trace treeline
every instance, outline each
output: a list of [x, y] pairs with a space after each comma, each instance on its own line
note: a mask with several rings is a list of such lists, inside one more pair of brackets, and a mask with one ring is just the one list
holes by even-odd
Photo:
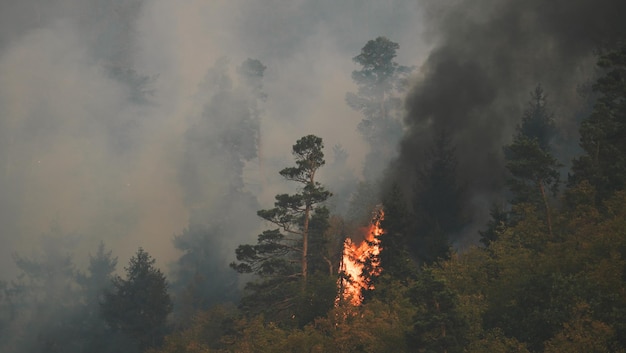
[[[420, 168], [416, 183], [409, 188], [393, 180], [381, 190], [385, 212], [380, 259], [383, 270], [381, 277], [370, 278], [376, 288], [364, 294], [363, 305], [356, 307], [332, 300], [337, 292], [330, 290], [337, 275], [322, 276], [326, 269], [321, 260], [319, 272], [302, 273], [302, 247], [291, 247], [279, 229], [261, 235], [257, 244], [240, 246], [238, 269], [257, 273], [259, 281], [250, 283], [241, 308], [218, 307], [197, 313], [185, 328], [168, 336], [163, 347], [152, 352], [510, 352], [626, 352], [626, 287], [626, 223], [625, 163], [626, 109], [626, 46], [602, 54], [598, 63], [603, 73], [593, 86], [596, 99], [591, 113], [580, 125], [582, 155], [574, 159], [566, 178], [562, 178], [562, 164], [554, 155], [553, 141], [557, 132], [551, 107], [543, 88], [539, 85], [533, 90], [510, 144], [503, 146], [507, 177], [506, 204], [493, 206], [491, 219], [480, 234], [482, 244], [457, 254], [451, 245], [454, 236], [469, 222], [462, 176], [456, 174], [455, 147], [443, 130], [429, 154], [430, 163]], [[293, 210], [302, 211], [307, 202], [303, 195], [277, 195], [276, 209], [260, 211], [259, 215], [275, 224], [278, 216], [291, 221], [302, 219], [283, 208], [297, 198]], [[345, 232], [338, 223], [325, 229], [329, 235]], [[261, 295], [265, 285], [275, 286], [270, 295]], [[318, 250], [321, 257], [334, 255], [323, 247]], [[300, 233], [291, 244], [304, 244]], [[305, 190], [315, 190], [304, 177]]]
[[[22, 274], [10, 283], [1, 283], [0, 350], [11, 352], [483, 352], [626, 352], [626, 119], [626, 46], [606, 51], [598, 60], [602, 73], [593, 86], [596, 99], [591, 113], [580, 125], [582, 155], [574, 159], [566, 177], [552, 145], [558, 133], [548, 96], [540, 84], [533, 89], [510, 143], [503, 147], [507, 184], [503, 204], [494, 205], [489, 222], [480, 233], [481, 244], [457, 253], [452, 245], [473, 221], [467, 187], [459, 171], [454, 141], [445, 130], [439, 131], [426, 155], [425, 163], [413, 166], [408, 184], [400, 173], [388, 173], [381, 183], [382, 163], [390, 160], [402, 134], [402, 102], [411, 68], [395, 63], [397, 44], [382, 36], [368, 42], [354, 61], [361, 68], [351, 74], [359, 90], [346, 96], [347, 104], [364, 115], [358, 129], [370, 147], [360, 184], [347, 177], [333, 195], [318, 179], [326, 164], [322, 138], [307, 134], [291, 146], [295, 164], [278, 172], [286, 181], [296, 186], [294, 193], [276, 194], [274, 207], [256, 211], [269, 227], [251, 244], [240, 244], [232, 255], [233, 261], [224, 273], [218, 243], [234, 229], [248, 229], [227, 212], [238, 205], [257, 205], [252, 195], [243, 189], [243, 163], [258, 156], [259, 103], [265, 99], [261, 82], [265, 66], [253, 59], [239, 66], [240, 85], [235, 87], [218, 64], [207, 81], [212, 87], [198, 123], [187, 134], [186, 153], [191, 156], [204, 152], [223, 156], [231, 176], [219, 197], [227, 207], [217, 211], [205, 209], [199, 194], [187, 194], [190, 203], [200, 204], [188, 228], [173, 240], [175, 247], [184, 253], [174, 266], [171, 285], [149, 254], [140, 248], [127, 265], [124, 277], [115, 275], [117, 259], [101, 244], [85, 272], [76, 270], [60, 238], [51, 236], [40, 259], [14, 258]], [[363, 292], [363, 304], [355, 307], [338, 295], [340, 280], [355, 281], [340, 270], [343, 240], [367, 223], [378, 204], [384, 209], [379, 259], [365, 259], [363, 276], [373, 289]], [[204, 120], [217, 115], [223, 117], [222, 132], [205, 144], [197, 138]], [[189, 158], [182, 179], [200, 182], [215, 180]], [[345, 160], [343, 148], [335, 146], [335, 162]], [[248, 281], [242, 291], [234, 275], [238, 272]], [[370, 276], [378, 262], [382, 268], [381, 276]]]
[[0, 346], [3, 352], [138, 352], [161, 343], [168, 327], [167, 318], [172, 310], [172, 300], [168, 292], [168, 284], [162, 272], [155, 267], [155, 260], [140, 247], [130, 260], [123, 277], [116, 275], [117, 259], [101, 242], [94, 256], [90, 255], [87, 272], [78, 271], [63, 246], [67, 245], [58, 230], [54, 230], [45, 238], [46, 246], [41, 257], [33, 259], [15, 256], [15, 262], [22, 273], [9, 284], [2, 282], [1, 313], [2, 311]]

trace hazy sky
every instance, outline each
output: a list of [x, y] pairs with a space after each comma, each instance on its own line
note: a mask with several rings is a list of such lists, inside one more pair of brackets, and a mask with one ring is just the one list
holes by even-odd
[[[103, 239], [123, 263], [142, 245], [163, 267], [178, 256], [170, 240], [187, 226], [191, 210], [183, 195], [191, 191], [181, 174], [186, 132], [200, 116], [207, 101], [202, 88], [207, 74], [220, 58], [229, 57], [231, 72], [247, 58], [259, 59], [266, 67], [264, 85], [267, 100], [261, 105], [261, 159], [246, 165], [246, 188], [256, 195], [262, 207], [272, 207], [273, 195], [288, 188], [276, 172], [292, 163], [290, 148], [301, 135], [314, 134], [324, 138], [330, 160], [333, 145], [340, 144], [349, 152], [349, 165], [358, 175], [367, 149], [356, 129], [361, 117], [344, 103], [345, 92], [357, 90], [349, 75], [357, 68], [352, 61], [367, 41], [383, 35], [400, 44], [397, 63], [418, 67], [407, 100], [406, 133], [394, 171], [410, 185], [412, 176], [406, 168], [420, 164], [434, 133], [447, 128], [459, 150], [460, 172], [472, 189], [472, 206], [483, 215], [502, 187], [501, 146], [510, 139], [531, 91], [539, 82], [544, 86], [562, 134], [557, 145], [561, 157], [570, 158], [576, 146], [576, 123], [586, 105], [580, 94], [594, 74], [594, 49], [626, 35], [624, 0], [509, 0], [292, 0], [180, 0], [24, 0], [0, 2], [0, 269], [0, 276], [12, 271], [12, 252], [28, 255], [39, 251], [41, 235], [56, 226], [72, 236], [77, 263]], [[255, 240], [255, 234], [235, 234], [230, 239], [232, 248], [239, 242]], [[208, 195], [222, 187], [219, 180], [202, 190]], [[207, 197], [206, 207], [219, 207], [215, 199]], [[247, 213], [239, 216], [245, 223], [257, 216]], [[219, 170], [219, 161], [207, 160]], [[215, 121], [214, 132], [224, 127]]]
[[[188, 0], [183, 1], [23, 0], [0, 3], [0, 265], [5, 275], [13, 269], [11, 254], [15, 252], [28, 256], [38, 252], [41, 236], [55, 225], [74, 238], [76, 259], [80, 264], [102, 238], [123, 263], [142, 245], [163, 266], [178, 256], [171, 245], [172, 234], [179, 234], [188, 222], [189, 210], [183, 199], [179, 172], [185, 132], [201, 110], [202, 98], [197, 95], [207, 72], [220, 57], [229, 57], [233, 69], [248, 57], [261, 60], [266, 66], [264, 85], [268, 98], [262, 107], [261, 144], [265, 179], [260, 177], [258, 162], [246, 167], [246, 177], [264, 207], [270, 207], [273, 195], [284, 186], [276, 171], [291, 163], [290, 148], [297, 138], [312, 133], [324, 138], [329, 158], [332, 146], [339, 143], [350, 153], [349, 165], [358, 173], [366, 148], [355, 129], [361, 118], [344, 103], [345, 92], [356, 91], [349, 74], [357, 68], [351, 60], [367, 41], [383, 34], [401, 45], [397, 61], [406, 65], [418, 65], [425, 58], [429, 44], [422, 41], [421, 12], [416, 1], [402, 0], [374, 1], [300, 1]], [[134, 70], [136, 77], [149, 76], [147, 103], [135, 100], [132, 85], [111, 73], [113, 69]], [[256, 234], [238, 235], [237, 239], [253, 240]]]

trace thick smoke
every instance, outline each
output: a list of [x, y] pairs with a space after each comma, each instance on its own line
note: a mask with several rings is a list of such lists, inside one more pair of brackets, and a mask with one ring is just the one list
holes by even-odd
[[502, 146], [510, 141], [516, 125], [520, 120], [531, 90], [540, 83], [544, 88], [562, 134], [557, 153], [564, 164], [568, 164], [577, 141], [575, 130], [577, 114], [585, 104], [578, 90], [593, 77], [596, 51], [613, 44], [626, 33], [626, 27], [622, 14], [626, 13], [626, 4], [622, 1], [487, 1], [437, 1], [426, 4], [427, 35], [434, 48], [429, 55], [406, 101], [408, 114], [405, 120], [407, 132], [401, 146], [400, 158], [392, 168], [393, 179], [412, 184], [414, 170], [424, 163], [426, 150], [436, 136], [442, 132], [448, 133], [456, 147], [459, 164], [458, 172], [470, 193], [476, 223], [471, 231], [475, 234], [476, 228], [483, 226], [490, 203], [501, 201], [504, 176]]
[[[173, 235], [180, 235], [193, 218], [206, 218], [195, 222], [204, 223], [223, 205], [218, 182], [193, 184], [188, 171], [196, 167], [216, 166], [209, 178], [227, 178], [222, 171], [225, 156], [189, 149], [188, 140], [212, 139], [225, 128], [220, 119], [210, 120], [200, 129], [192, 130], [212, 95], [202, 90], [206, 75], [223, 56], [230, 60], [229, 76], [236, 82], [236, 67], [248, 58], [258, 59], [267, 66], [263, 81], [266, 97], [260, 116], [260, 147], [257, 159], [244, 162], [244, 191], [253, 193], [261, 208], [271, 207], [275, 193], [289, 191], [289, 186], [276, 172], [293, 163], [289, 148], [299, 137], [312, 133], [324, 138], [329, 166], [333, 158], [332, 147], [340, 144], [349, 155], [343, 167], [359, 173], [367, 147], [355, 129], [361, 117], [344, 103], [345, 93], [356, 90], [349, 74], [356, 68], [352, 59], [367, 41], [383, 34], [402, 44], [398, 60], [409, 65], [417, 64], [424, 48], [412, 39], [421, 30], [419, 7], [410, 0], [337, 2], [331, 1], [262, 2], [234, 1], [149, 1], [56, 0], [48, 1], [26, 0], [0, 3], [0, 260], [0, 279], [11, 279], [15, 272], [11, 254], [39, 254], [41, 236], [54, 227], [67, 234], [76, 234], [75, 261], [82, 266], [101, 239], [123, 263], [142, 245], [163, 267], [181, 254], [172, 246]], [[231, 250], [241, 242], [255, 240], [256, 232], [225, 238], [224, 252], [233, 257]], [[236, 212], [251, 212], [232, 203], [233, 218], [256, 219]], [[327, 181], [331, 190], [333, 173], [329, 171]]]
[[[123, 268], [140, 245], [153, 256], [170, 281], [172, 292], [181, 290], [199, 262], [210, 276], [207, 289], [230, 289], [235, 272], [228, 267], [237, 245], [255, 241], [261, 223], [254, 211], [271, 207], [276, 193], [291, 192], [291, 186], [278, 175], [278, 170], [293, 164], [291, 145], [303, 135], [314, 134], [324, 138], [329, 172], [321, 171], [320, 178], [332, 190], [340, 177], [358, 173], [368, 148], [356, 130], [361, 117], [344, 103], [345, 94], [356, 90], [349, 74], [356, 69], [352, 59], [367, 41], [383, 34], [401, 44], [399, 63], [417, 65], [424, 49], [413, 40], [421, 25], [419, 8], [413, 0], [369, 1], [294, 1], [194, 0], [178, 2], [167, 0], [25, 0], [0, 2], [0, 327], [0, 351], [46, 350], [46, 345], [56, 342], [82, 345], [59, 335], [57, 328], [80, 321], [78, 337], [93, 327], [85, 326], [82, 286], [76, 282], [78, 270], [84, 273], [101, 240], [118, 260], [117, 273], [123, 274]], [[263, 91], [267, 98], [259, 103], [254, 119], [245, 118], [251, 109], [243, 80], [236, 69], [249, 58], [258, 60], [267, 67], [263, 75]], [[223, 87], [212, 77], [216, 72], [226, 78]], [[232, 292], [208, 293], [221, 300]], [[260, 134], [238, 133], [257, 128]], [[340, 144], [345, 152], [331, 150]]]

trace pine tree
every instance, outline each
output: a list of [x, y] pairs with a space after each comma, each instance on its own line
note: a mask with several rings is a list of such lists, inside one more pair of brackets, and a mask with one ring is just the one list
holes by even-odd
[[381, 222], [383, 233], [379, 236], [380, 242], [380, 263], [383, 273], [405, 284], [417, 273], [416, 259], [411, 257], [409, 250], [409, 236], [411, 229], [411, 214], [409, 211], [406, 198], [404, 197], [400, 188], [397, 184], [394, 183], [383, 199], [383, 207], [385, 214], [384, 218]]
[[[285, 179], [299, 184], [301, 190], [294, 194], [282, 194], [276, 195], [275, 207], [271, 209], [259, 210], [257, 215], [279, 228], [264, 231], [259, 237], [256, 245], [247, 244], [239, 246], [236, 250], [236, 256], [239, 263], [232, 263], [231, 267], [240, 273], [255, 273], [261, 281], [248, 283], [246, 287], [248, 294], [242, 299], [242, 305], [250, 312], [263, 312], [273, 315], [281, 314], [288, 317], [293, 317], [294, 304], [297, 296], [306, 292], [308, 278], [315, 266], [311, 266], [310, 246], [318, 242], [310, 237], [319, 237], [327, 226], [327, 221], [318, 218], [328, 217], [328, 211], [320, 205], [331, 195], [316, 179], [316, 172], [325, 164], [322, 139], [311, 134], [300, 139], [293, 146], [292, 151], [297, 166], [285, 168], [279, 172]], [[321, 226], [313, 232], [312, 225]]]
[[89, 263], [87, 273], [78, 273], [77, 282], [82, 288], [84, 299], [84, 306], [79, 317], [81, 330], [81, 335], [86, 345], [84, 349], [93, 352], [108, 352], [118, 350], [119, 347], [112, 341], [108, 335], [106, 323], [101, 314], [100, 306], [104, 299], [106, 292], [112, 288], [112, 281], [117, 264], [117, 257], [112, 257], [112, 251], [106, 251], [104, 243], [100, 241], [95, 255], [89, 255]]
[[581, 123], [580, 130], [580, 146], [586, 151], [584, 155], [574, 160], [568, 184], [572, 186], [586, 180], [597, 189], [597, 201], [605, 200], [618, 190], [622, 190], [626, 185], [626, 51], [626, 44], [617, 49], [609, 52], [601, 56], [598, 65], [606, 73], [593, 86], [593, 91], [600, 96], [594, 106], [592, 114]]
[[156, 260], [140, 247], [135, 255], [130, 259], [128, 267], [125, 267], [126, 273], [126, 280], [118, 276], [112, 280], [113, 289], [105, 293], [104, 301], [101, 306], [102, 314], [111, 330], [122, 334], [133, 341], [139, 351], [159, 345], [167, 331], [167, 317], [172, 310], [172, 302], [168, 292], [168, 285], [162, 272], [154, 266]]
[[436, 277], [431, 269], [425, 268], [419, 275], [417, 280], [410, 290], [413, 304], [417, 306], [417, 312], [413, 319], [413, 331], [409, 335], [410, 340], [418, 351], [429, 352], [444, 352], [451, 353], [464, 351], [466, 322], [458, 310], [458, 295], [446, 285], [445, 281]]
[[460, 231], [467, 222], [468, 217], [465, 213], [466, 202], [464, 187], [459, 183], [456, 169], [457, 163], [455, 149], [449, 137], [445, 132], [441, 132], [435, 141], [427, 156], [426, 166], [418, 166], [418, 176], [412, 201], [416, 221], [410, 242], [411, 250], [419, 258], [420, 262], [429, 264], [440, 258], [447, 258], [450, 252], [452, 237]]
[[550, 151], [550, 142], [555, 133], [553, 116], [546, 107], [547, 103], [545, 95], [540, 85], [531, 94], [531, 99], [524, 113], [522, 122], [518, 127], [512, 143], [504, 147], [506, 166], [510, 174], [508, 181], [509, 187], [513, 195], [512, 205], [518, 205], [524, 203], [532, 204], [538, 209], [543, 208], [548, 229], [550, 235], [552, 235], [552, 222], [551, 211], [548, 198], [548, 191], [554, 195], [557, 193], [560, 180], [558, 169], [561, 165], [552, 155]]
[[379, 37], [367, 42], [360, 54], [353, 58], [354, 62], [362, 67], [352, 72], [352, 78], [358, 87], [357, 93], [346, 93], [346, 101], [349, 106], [363, 114], [363, 118], [357, 128], [371, 147], [366, 159], [364, 169], [365, 180], [374, 180], [379, 176], [386, 165], [385, 161], [392, 157], [394, 149], [402, 134], [402, 127], [400, 117], [402, 109], [402, 100], [395, 94], [406, 89], [406, 79], [412, 68], [400, 65], [394, 61], [399, 45], [385, 37]]

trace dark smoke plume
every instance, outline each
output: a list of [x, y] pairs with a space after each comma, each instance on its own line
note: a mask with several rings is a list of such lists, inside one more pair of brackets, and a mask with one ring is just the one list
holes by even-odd
[[483, 210], [482, 215], [475, 214], [475, 227], [482, 227], [487, 207], [502, 194], [504, 174], [502, 146], [508, 142], [520, 120], [531, 90], [539, 83], [544, 87], [566, 145], [560, 147], [560, 160], [566, 164], [571, 160], [573, 147], [577, 145], [576, 114], [584, 103], [577, 90], [593, 77], [597, 51], [610, 47], [626, 35], [626, 23], [622, 15], [626, 13], [626, 2], [613, 0], [591, 1], [587, 0], [565, 1], [516, 0], [510, 1], [483, 0], [479, 1], [434, 1], [426, 4], [427, 34], [434, 47], [423, 66], [421, 72], [406, 101], [407, 115], [405, 121], [407, 131], [401, 145], [399, 158], [390, 169], [391, 178], [409, 186], [414, 183], [415, 171], [424, 162], [425, 154], [436, 135], [445, 130], [456, 146], [459, 176], [466, 182], [473, 209]]

